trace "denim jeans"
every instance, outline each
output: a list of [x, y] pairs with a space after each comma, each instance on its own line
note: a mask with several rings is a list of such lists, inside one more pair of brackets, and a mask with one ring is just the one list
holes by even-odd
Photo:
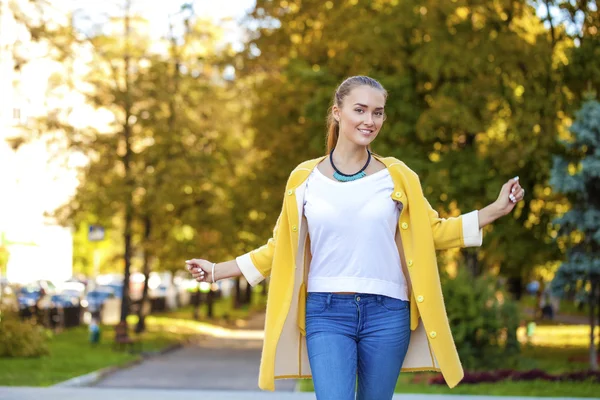
[[355, 400], [356, 381], [358, 376], [357, 400], [387, 400], [392, 398], [403, 361], [407, 352], [410, 336], [410, 311], [409, 302], [381, 295], [369, 294], [341, 294], [308, 292], [306, 303], [306, 336], [308, 353], [315, 391], [318, 400]]

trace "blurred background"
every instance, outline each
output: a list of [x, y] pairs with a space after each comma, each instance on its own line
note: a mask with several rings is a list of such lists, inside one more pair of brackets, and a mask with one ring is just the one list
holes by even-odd
[[[517, 174], [528, 195], [512, 214], [485, 228], [483, 247], [438, 252], [447, 310], [467, 377], [454, 393], [593, 396], [600, 392], [598, 361], [600, 303], [600, 14], [596, 0], [339, 0], [105, 1], [79, 0], [0, 0], [0, 386], [49, 386], [104, 367], [155, 357], [167, 348], [203, 346], [205, 337], [260, 341], [269, 281], [251, 289], [243, 278], [199, 285], [183, 269], [185, 260], [196, 257], [223, 262], [260, 246], [271, 236], [288, 175], [299, 162], [325, 154], [325, 117], [336, 87], [349, 75], [370, 75], [388, 89], [387, 120], [372, 148], [378, 154], [397, 157], [419, 174], [426, 198], [445, 218], [481, 208], [495, 200], [502, 184]], [[401, 374], [398, 392], [448, 392], [436, 374]], [[75, 367], [65, 368], [66, 359], [85, 354]], [[302, 380], [293, 389], [311, 391], [311, 380]], [[254, 390], [259, 357], [248, 377]], [[197, 388], [222, 388], [214, 382], [199, 383]]]

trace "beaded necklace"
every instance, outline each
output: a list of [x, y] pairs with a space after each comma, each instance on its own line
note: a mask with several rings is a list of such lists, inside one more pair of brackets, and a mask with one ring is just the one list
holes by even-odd
[[353, 181], [362, 178], [366, 176], [365, 170], [369, 164], [371, 159], [371, 154], [367, 148], [368, 158], [365, 164], [362, 169], [354, 174], [348, 175], [341, 172], [337, 169], [333, 161], [332, 155], [335, 148], [330, 152], [330, 161], [333, 168], [335, 172], [334, 171], [333, 177], [337, 180], [343, 182]]

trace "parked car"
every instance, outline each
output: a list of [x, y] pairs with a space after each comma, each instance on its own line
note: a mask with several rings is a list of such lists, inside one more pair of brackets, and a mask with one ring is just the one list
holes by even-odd
[[90, 312], [100, 312], [103, 304], [109, 299], [114, 299], [118, 297], [115, 293], [115, 289], [109, 286], [99, 286], [93, 290], [88, 292], [85, 297], [81, 304], [85, 308]]
[[19, 309], [29, 308], [37, 305], [41, 309], [49, 308], [51, 304], [50, 299], [51, 293], [48, 293], [43, 287], [36, 283], [34, 283], [22, 287], [18, 292], [17, 297]]
[[62, 308], [75, 307], [79, 306], [80, 302], [78, 297], [71, 294], [64, 292], [62, 292], [59, 294], [52, 295], [50, 300], [52, 308]]

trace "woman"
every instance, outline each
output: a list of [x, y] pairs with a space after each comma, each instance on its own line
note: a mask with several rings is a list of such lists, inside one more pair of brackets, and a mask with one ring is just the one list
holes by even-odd
[[252, 286], [271, 276], [259, 381], [259, 388], [274, 391], [274, 379], [313, 377], [317, 399], [354, 399], [358, 374], [358, 399], [391, 399], [400, 371], [440, 370], [451, 388], [464, 377], [449, 327], [442, 296], [435, 250], [482, 245], [482, 227], [509, 213], [525, 195], [516, 177], [504, 184], [496, 201], [483, 209], [454, 218], [442, 219], [431, 207], [425, 198], [417, 175], [398, 159], [380, 157], [370, 152], [370, 144], [377, 137], [385, 118], [384, 110], [387, 94], [379, 82], [363, 75], [346, 79], [336, 90], [328, 119], [328, 155], [301, 163], [291, 174], [288, 180], [282, 209], [271, 239], [263, 246], [231, 261], [217, 264], [201, 259], [187, 260], [187, 266], [196, 280], [209, 282], [243, 275]]

